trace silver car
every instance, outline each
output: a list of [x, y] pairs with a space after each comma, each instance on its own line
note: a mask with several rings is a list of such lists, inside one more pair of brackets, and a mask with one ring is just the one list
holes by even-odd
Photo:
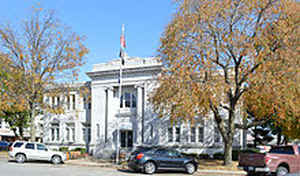
[[24, 163], [25, 161], [34, 160], [50, 161], [54, 164], [58, 164], [62, 163], [66, 160], [66, 156], [64, 153], [56, 151], [49, 150], [44, 144], [35, 142], [19, 141], [15, 141], [9, 148], [9, 158], [15, 160], [19, 163]]

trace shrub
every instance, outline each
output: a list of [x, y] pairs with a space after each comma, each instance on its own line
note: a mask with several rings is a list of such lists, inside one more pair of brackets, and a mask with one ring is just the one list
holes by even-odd
[[[234, 161], [238, 161], [239, 153], [242, 151], [238, 150], [232, 150], [232, 160]], [[218, 152], [219, 153], [215, 153], [213, 156], [214, 159], [218, 159], [223, 160], [224, 158], [224, 153]]]
[[64, 152], [68, 152], [69, 151], [68, 147], [61, 147], [60, 146], [59, 151]]
[[72, 150], [73, 151], [80, 151], [81, 155], [82, 154], [86, 153], [86, 150], [87, 149], [78, 147]]
[[197, 156], [199, 157], [197, 158], [202, 159], [210, 159], [210, 158], [209, 154], [201, 154]]

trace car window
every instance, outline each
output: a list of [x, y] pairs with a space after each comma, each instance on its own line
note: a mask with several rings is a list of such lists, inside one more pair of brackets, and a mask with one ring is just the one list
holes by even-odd
[[294, 150], [292, 146], [286, 146], [282, 147], [275, 147], [270, 150], [269, 153], [280, 154], [289, 154], [293, 155], [294, 154]]
[[174, 150], [169, 150], [168, 153], [168, 155], [172, 157], [176, 157], [180, 156], [180, 153], [178, 151]]
[[46, 150], [46, 149], [45, 145], [41, 144], [37, 144], [37, 150]]
[[20, 148], [23, 144], [23, 142], [16, 142], [13, 146], [13, 147], [18, 148]]
[[25, 146], [26, 149], [34, 149], [34, 144], [32, 143], [27, 143]]
[[298, 152], [300, 155], [300, 145], [298, 148]]
[[164, 149], [160, 149], [156, 150], [155, 154], [162, 156], [164, 156], [168, 155], [168, 151]]

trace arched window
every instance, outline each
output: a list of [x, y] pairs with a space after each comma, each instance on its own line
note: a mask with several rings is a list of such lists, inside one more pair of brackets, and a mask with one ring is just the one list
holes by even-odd
[[136, 96], [132, 93], [125, 92], [121, 97], [120, 106], [120, 108], [136, 108]]

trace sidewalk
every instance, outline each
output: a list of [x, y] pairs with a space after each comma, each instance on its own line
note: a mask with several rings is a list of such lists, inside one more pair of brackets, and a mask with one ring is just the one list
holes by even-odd
[[5, 159], [9, 158], [8, 157], [8, 153], [4, 151], [0, 151], [0, 158]]
[[226, 176], [245, 176], [248, 174], [244, 171], [234, 171], [218, 170], [198, 170], [197, 173], [197, 175], [202, 176], [202, 175], [205, 176], [207, 175], [212, 176], [221, 176], [219, 175]]
[[70, 165], [82, 166], [91, 167], [116, 167], [118, 166], [114, 164], [109, 162], [100, 162], [92, 161], [88, 159], [76, 159], [72, 160], [68, 160], [64, 162], [65, 164]]

